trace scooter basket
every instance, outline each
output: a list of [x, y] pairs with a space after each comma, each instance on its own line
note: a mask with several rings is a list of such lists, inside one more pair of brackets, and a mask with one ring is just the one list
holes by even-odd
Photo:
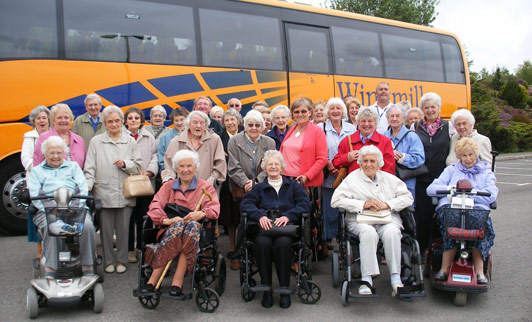
[[88, 210], [85, 208], [70, 208], [62, 209], [54, 207], [50, 208], [46, 208], [46, 218], [49, 236], [79, 236], [83, 234], [83, 228], [86, 214]]
[[[447, 238], [461, 240], [481, 240], [485, 238], [485, 233], [490, 211], [482, 209], [467, 209], [467, 210], [448, 208], [444, 208], [444, 227], [446, 230]], [[462, 216], [465, 222], [462, 225]]]

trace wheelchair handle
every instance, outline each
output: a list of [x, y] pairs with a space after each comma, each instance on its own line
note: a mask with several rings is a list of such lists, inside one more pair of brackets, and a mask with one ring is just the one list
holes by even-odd
[[447, 194], [451, 193], [451, 190], [438, 190], [437, 189], [436, 194]]

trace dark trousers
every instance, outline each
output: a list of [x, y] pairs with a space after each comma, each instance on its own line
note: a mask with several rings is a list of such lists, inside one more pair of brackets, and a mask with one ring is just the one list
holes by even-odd
[[150, 204], [154, 196], [146, 196], [144, 197], [137, 197], [136, 205], [133, 209], [129, 224], [128, 250], [129, 251], [133, 251], [135, 248], [135, 235], [136, 237], [136, 248], [141, 250], [141, 239], [143, 220], [143, 216], [147, 214]]
[[432, 197], [427, 196], [426, 190], [430, 183], [417, 181], [416, 183], [415, 198], [416, 207], [415, 208], [415, 217], [416, 223], [417, 237], [420, 247], [421, 254], [423, 255], [430, 241], [432, 228], [432, 222], [435, 211], [436, 205], [432, 205]]
[[290, 269], [293, 259], [292, 238], [287, 236], [276, 237], [275, 239], [267, 236], [256, 236], [254, 248], [258, 268], [261, 279], [261, 283], [272, 287], [272, 261], [275, 262], [276, 270], [278, 277], [280, 287], [290, 287]]

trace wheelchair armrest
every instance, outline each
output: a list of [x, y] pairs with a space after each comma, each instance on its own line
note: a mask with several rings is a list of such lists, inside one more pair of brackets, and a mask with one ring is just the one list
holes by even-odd
[[209, 223], [214, 224], [216, 223], [216, 219], [203, 218], [201, 221], [201, 224], [207, 224]]
[[438, 197], [432, 197], [432, 204], [434, 205], [438, 205], [439, 199]]
[[497, 209], [497, 203], [495, 200], [494, 202], [490, 204], [490, 209], [494, 210]]
[[32, 203], [31, 203], [28, 209], [30, 214], [33, 216], [35, 216], [38, 210], [37, 206], [36, 208], [35, 205]]
[[301, 215], [303, 219], [307, 219], [309, 217], [309, 213], [305, 213], [301, 214]]
[[400, 217], [403, 223], [403, 224], [405, 231], [413, 237], [416, 238], [416, 223], [415, 219], [414, 212], [415, 211], [413, 207], [407, 207], [399, 212]]

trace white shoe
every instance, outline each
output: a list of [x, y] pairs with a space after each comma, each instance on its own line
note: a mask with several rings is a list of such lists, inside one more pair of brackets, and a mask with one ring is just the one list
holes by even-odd
[[135, 263], [137, 262], [137, 258], [136, 254], [137, 255], [135, 251], [132, 251], [128, 252], [128, 262], [131, 263]]
[[114, 264], [112, 264], [108, 265], [105, 269], [105, 272], [111, 274], [109, 273], [113, 273], [115, 272], [115, 268]]
[[394, 283], [392, 285], [393, 292], [392, 290], [392, 296], [396, 296], [397, 294], [397, 289], [405, 286], [402, 284], [404, 283], [398, 282]]
[[372, 291], [371, 290], [368, 286], [363, 284], [362, 286], [361, 284], [358, 290], [359, 295], [372, 295]]
[[122, 274], [126, 272], [127, 269], [125, 265], [121, 263], [118, 263], [116, 267], [116, 271], [118, 274]]

